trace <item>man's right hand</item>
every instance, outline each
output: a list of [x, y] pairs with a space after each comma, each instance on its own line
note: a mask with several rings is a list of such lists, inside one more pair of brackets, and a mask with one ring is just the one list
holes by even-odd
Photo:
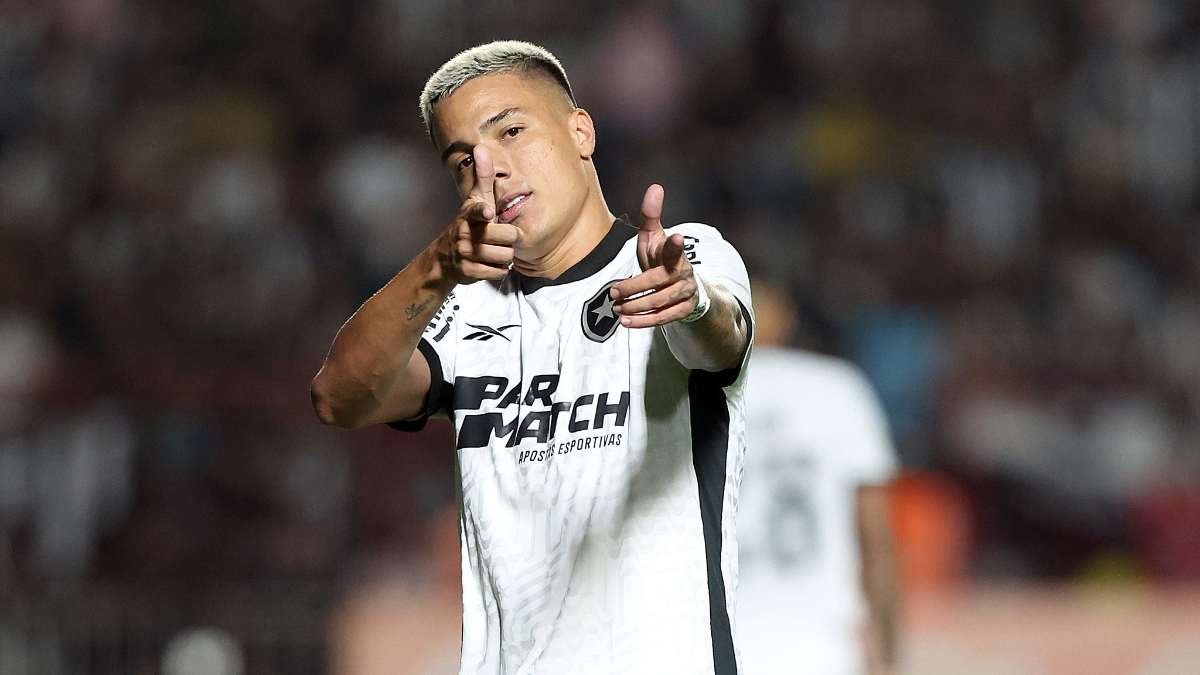
[[474, 185], [452, 226], [446, 230], [436, 243], [438, 259], [446, 278], [460, 284], [469, 284], [481, 280], [492, 280], [502, 278], [508, 273], [515, 255], [515, 246], [521, 242], [522, 231], [513, 224], [498, 222], [495, 192], [495, 173], [490, 155], [484, 146], [475, 146], [473, 153]]
[[434, 377], [441, 377], [441, 373], [434, 373], [417, 346], [424, 328], [456, 284], [467, 284], [486, 279], [500, 279], [508, 273], [523, 234], [515, 225], [497, 222], [494, 167], [486, 148], [476, 147], [473, 154], [476, 180], [455, 221], [435, 242], [361, 307], [340, 330], [323, 367], [314, 380], [312, 390], [313, 403], [319, 418], [327, 424], [355, 428], [391, 421], [412, 419], [420, 414]]

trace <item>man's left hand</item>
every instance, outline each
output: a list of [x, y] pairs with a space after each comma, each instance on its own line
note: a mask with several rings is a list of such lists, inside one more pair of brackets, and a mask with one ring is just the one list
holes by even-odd
[[615, 301], [614, 309], [621, 317], [621, 324], [632, 329], [662, 325], [685, 318], [695, 310], [697, 302], [697, 287], [691, 264], [684, 254], [684, 237], [679, 234], [667, 236], [660, 221], [665, 192], [660, 185], [654, 184], [647, 189], [641, 207], [643, 222], [638, 236], [637, 253], [642, 273], [614, 285], [610, 292]]

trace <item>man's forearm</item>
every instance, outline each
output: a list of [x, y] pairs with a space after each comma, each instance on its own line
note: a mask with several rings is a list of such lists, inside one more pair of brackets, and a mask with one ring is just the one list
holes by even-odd
[[898, 636], [899, 591], [893, 575], [882, 575], [868, 585], [867, 595], [870, 608], [870, 619], [874, 626], [876, 637], [879, 663], [887, 672], [891, 672], [897, 665]]
[[704, 284], [711, 304], [707, 312], [698, 321], [688, 324], [677, 321], [663, 325], [663, 330], [673, 354], [686, 368], [710, 371], [719, 371], [738, 365], [744, 356], [750, 340], [750, 324], [735, 296], [720, 285], [705, 281], [697, 276], [696, 282]]
[[410, 362], [424, 328], [455, 285], [445, 277], [436, 255], [431, 248], [420, 255], [360, 308], [339, 331], [325, 363], [312, 384], [313, 403], [319, 417], [324, 423], [346, 427], [358, 427], [416, 416], [430, 383], [421, 374], [408, 372]]
[[900, 593], [898, 561], [896, 555], [886, 486], [864, 485], [859, 488], [857, 499], [857, 512], [862, 560], [863, 586], [869, 610], [874, 649], [873, 660], [887, 671], [894, 669], [897, 661]]

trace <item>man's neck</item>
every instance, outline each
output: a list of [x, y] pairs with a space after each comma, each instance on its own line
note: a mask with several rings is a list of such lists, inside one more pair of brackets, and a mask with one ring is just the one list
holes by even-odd
[[604, 199], [598, 192], [589, 198], [580, 217], [551, 249], [546, 254], [530, 259], [514, 259], [514, 269], [527, 277], [537, 277], [556, 279], [587, 256], [606, 236], [616, 218], [608, 209]]

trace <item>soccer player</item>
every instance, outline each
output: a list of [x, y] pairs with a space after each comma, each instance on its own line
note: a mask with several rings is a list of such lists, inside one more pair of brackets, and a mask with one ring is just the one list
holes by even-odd
[[749, 351], [751, 326], [749, 279], [739, 255], [712, 227], [691, 223], [664, 229], [660, 221], [664, 191], [655, 184], [645, 192], [639, 229], [610, 213], [592, 159], [596, 139], [592, 117], [576, 105], [564, 68], [548, 51], [527, 43], [504, 41], [476, 47], [451, 59], [428, 80], [420, 104], [429, 135], [465, 201], [452, 225], [352, 316], [341, 329], [313, 386], [314, 406], [323, 422], [350, 428], [388, 422], [399, 429], [419, 429], [433, 414], [447, 414], [455, 426], [460, 494], [463, 597], [462, 673], [736, 673], [730, 616], [737, 569], [733, 519], [743, 454], [742, 365]]
[[[737, 523], [742, 562], [737, 611], [738, 641], [745, 675], [862, 675], [866, 672], [889, 672], [894, 668], [897, 581], [885, 487], [897, 465], [883, 414], [872, 388], [858, 369], [843, 360], [781, 348], [791, 331], [795, 313], [785, 293], [768, 284], [755, 281], [756, 353], [750, 363], [746, 397], [747, 455]], [[864, 615], [868, 615], [870, 631], [862, 631]]]

